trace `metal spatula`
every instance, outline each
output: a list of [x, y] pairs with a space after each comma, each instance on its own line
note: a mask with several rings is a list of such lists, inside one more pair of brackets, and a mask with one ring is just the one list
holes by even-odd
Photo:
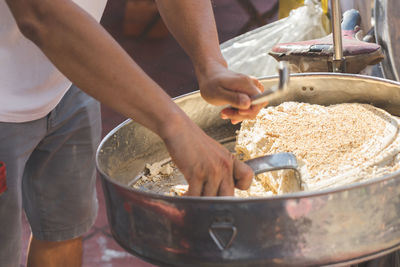
[[288, 153], [280, 153], [272, 154], [252, 159], [251, 159], [244, 162], [251, 167], [255, 175], [266, 172], [286, 169], [290, 169], [294, 170], [295, 174], [295, 178], [297, 181], [299, 191], [301, 188], [301, 175], [298, 169], [298, 164], [296, 156], [292, 153]]

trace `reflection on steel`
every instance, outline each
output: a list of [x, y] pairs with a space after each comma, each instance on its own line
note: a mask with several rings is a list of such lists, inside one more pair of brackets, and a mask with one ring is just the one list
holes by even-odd
[[377, 43], [381, 45], [384, 53], [385, 57], [381, 65], [383, 72], [385, 78], [400, 81], [400, 27], [399, 29], [400, 21], [400, 1], [396, 0], [388, 1], [390, 0], [375, 0], [374, 16], [375, 18], [375, 36]]
[[[178, 197], [159, 195], [130, 188], [126, 184], [143, 171], [145, 163], [159, 161], [168, 157], [167, 150], [159, 138], [135, 122], [128, 120], [106, 136], [99, 147], [96, 158], [97, 166], [102, 178], [110, 227], [115, 240], [128, 251], [150, 262], [163, 266], [227, 266], [231, 267], [248, 266], [340, 266], [353, 264], [391, 252], [400, 247], [400, 171], [367, 181], [316, 192], [298, 192], [275, 197], [242, 199], [231, 197]], [[303, 74], [292, 75], [288, 90], [281, 96], [272, 95], [268, 102], [273, 106], [286, 101], [297, 101], [327, 105], [348, 102], [369, 103], [386, 110], [394, 115], [400, 116], [400, 83], [382, 79], [358, 75], [327, 73]], [[199, 91], [176, 98], [176, 103], [210, 136], [222, 142], [229, 149], [233, 148], [235, 132], [239, 127], [219, 118], [220, 108], [208, 104], [202, 100]], [[277, 76], [260, 80], [266, 88], [278, 82]]]

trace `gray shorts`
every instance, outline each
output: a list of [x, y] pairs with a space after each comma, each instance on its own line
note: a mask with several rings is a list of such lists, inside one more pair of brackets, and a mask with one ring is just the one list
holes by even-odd
[[21, 213], [24, 208], [32, 230], [33, 235], [36, 239], [52, 241], [59, 241], [71, 239], [80, 236], [88, 230], [94, 222], [97, 214], [97, 201], [95, 187], [96, 178], [95, 159], [95, 152], [101, 137], [101, 128], [100, 107], [99, 103], [73, 85], [54, 110], [42, 119], [24, 123], [6, 123], [0, 122], [0, 160], [6, 163], [6, 173], [7, 190], [0, 195], [0, 266], [19, 266], [21, 245]]

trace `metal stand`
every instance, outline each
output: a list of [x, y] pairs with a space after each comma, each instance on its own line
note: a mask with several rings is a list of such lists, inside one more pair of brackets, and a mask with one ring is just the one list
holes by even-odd
[[335, 72], [346, 72], [345, 60], [343, 57], [343, 50], [341, 24], [341, 14], [340, 1], [338, 0], [333, 0], [331, 1], [332, 9], [331, 13], [332, 25], [332, 31], [334, 51], [332, 62], [332, 71]]

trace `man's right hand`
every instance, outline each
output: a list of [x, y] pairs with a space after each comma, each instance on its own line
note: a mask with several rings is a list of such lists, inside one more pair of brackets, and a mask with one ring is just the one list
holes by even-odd
[[220, 144], [205, 134], [200, 128], [187, 118], [183, 118], [184, 122], [173, 122], [174, 133], [169, 134], [169, 137], [163, 139], [173, 160], [185, 177], [189, 185], [189, 189], [187, 195], [192, 196], [232, 196], [234, 193], [234, 187], [244, 190], [248, 189], [252, 181], [253, 175], [253, 171], [249, 166], [237, 159], [226, 149]]

